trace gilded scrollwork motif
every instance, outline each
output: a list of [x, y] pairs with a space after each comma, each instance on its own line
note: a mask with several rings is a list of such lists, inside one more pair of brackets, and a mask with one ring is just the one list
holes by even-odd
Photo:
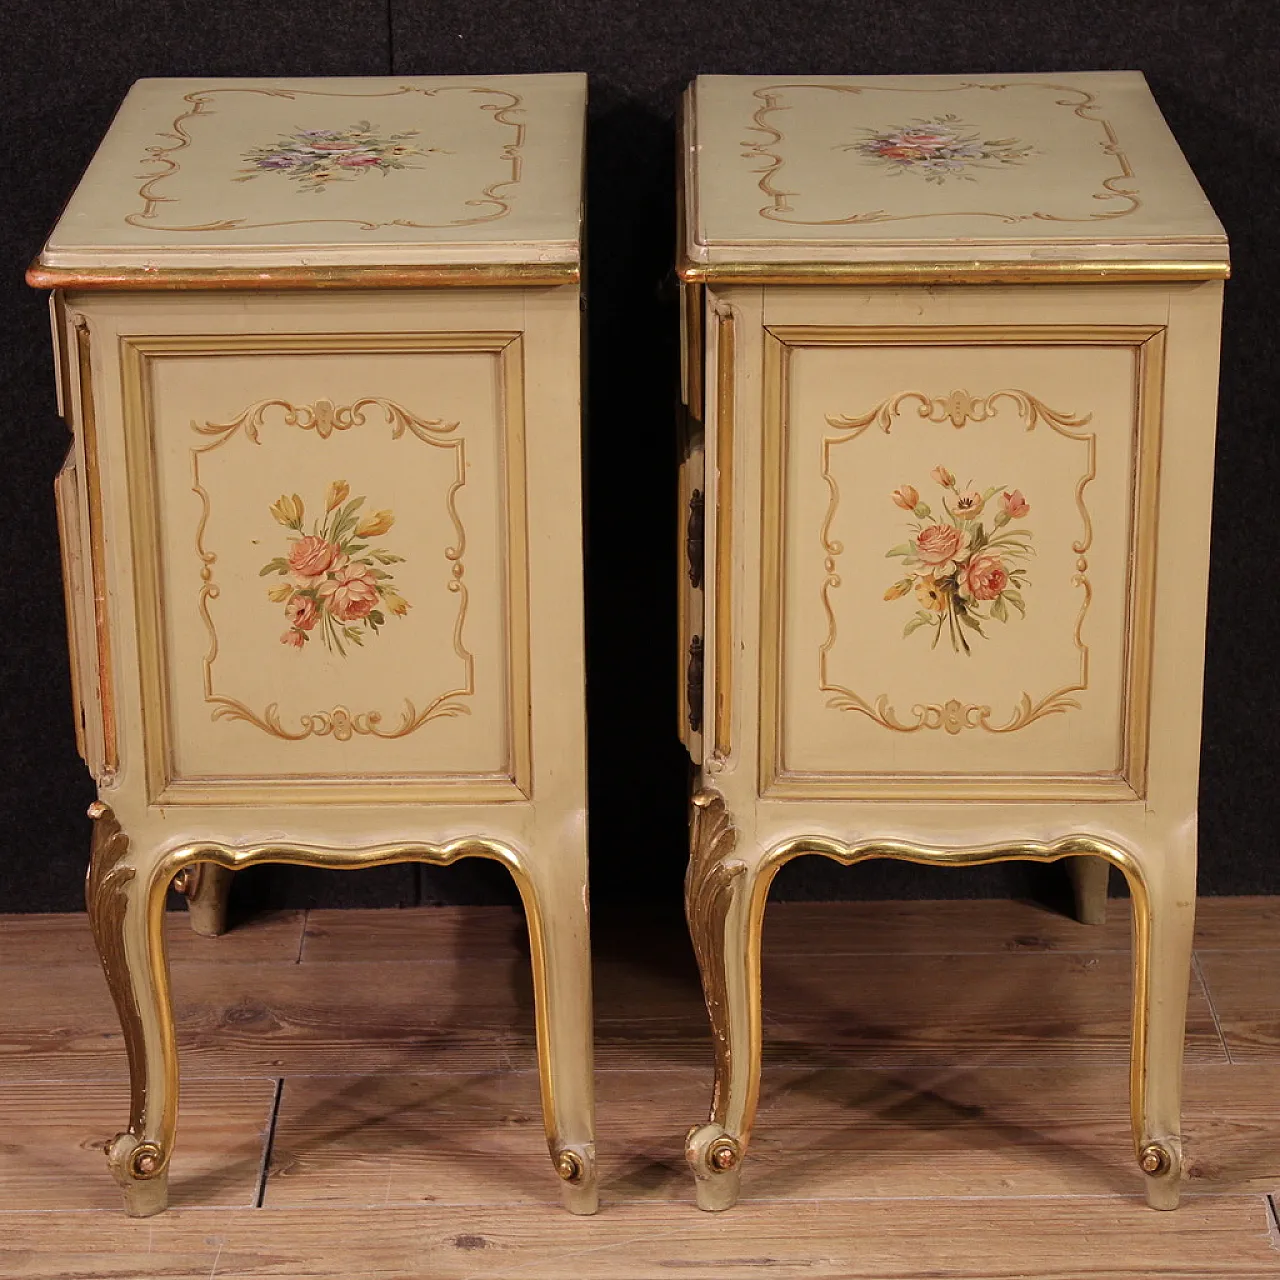
[[746, 871], [746, 863], [732, 859], [738, 836], [721, 793], [704, 788], [692, 796], [690, 858], [685, 881], [686, 916], [701, 977], [715, 1044], [715, 1090], [711, 1115], [719, 1118], [724, 1089], [728, 1082], [733, 1049], [729, 1037], [729, 998], [727, 986], [725, 928], [735, 891]]
[[[195, 549], [201, 563], [198, 608], [210, 641], [203, 660], [204, 697], [214, 720], [243, 721], [279, 739], [291, 741], [330, 736], [337, 742], [349, 742], [357, 735], [389, 739], [407, 736], [432, 719], [471, 714], [463, 700], [475, 694], [474, 658], [464, 643], [463, 631], [469, 602], [463, 561], [467, 536], [457, 507], [457, 495], [467, 481], [466, 441], [456, 433], [459, 423], [424, 418], [385, 397], [363, 397], [346, 406], [323, 397], [302, 406], [275, 397], [253, 403], [228, 422], [191, 422], [191, 430], [213, 441], [191, 449], [192, 490], [200, 500], [201, 512], [196, 528]], [[204, 545], [211, 512], [210, 496], [201, 479], [201, 459], [239, 435], [256, 445], [272, 411], [278, 411], [285, 426], [315, 432], [320, 439], [367, 424], [366, 410], [379, 409], [395, 440], [409, 435], [436, 448], [453, 450], [455, 463], [454, 475], [446, 494], [446, 506], [455, 536], [443, 554], [450, 567], [447, 590], [459, 598], [452, 639], [454, 653], [462, 664], [463, 681], [420, 706], [406, 697], [397, 721], [386, 725], [381, 710], [354, 711], [343, 705], [298, 716], [296, 727], [284, 723], [276, 702], [257, 712], [240, 700], [215, 691], [214, 667], [219, 651], [219, 639], [209, 605], [221, 595], [212, 571], [218, 556]]]
[[[862, 714], [886, 730], [904, 733], [938, 729], [954, 735], [973, 728], [1001, 734], [1018, 731], [1046, 716], [1080, 708], [1076, 695], [1089, 686], [1089, 650], [1081, 634], [1092, 599], [1087, 556], [1093, 542], [1093, 525], [1085, 500], [1085, 488], [1096, 475], [1096, 434], [1084, 431], [1092, 417], [1057, 411], [1023, 389], [1005, 388], [978, 397], [961, 388], [939, 397], [911, 389], [888, 396], [862, 415], [827, 415], [826, 421], [840, 433], [822, 439], [821, 472], [830, 496], [820, 535], [824, 555], [821, 597], [828, 631], [819, 649], [819, 689], [828, 694], [827, 707]], [[873, 426], [888, 435], [906, 406], [914, 406], [918, 418], [937, 424], [948, 422], [957, 429], [994, 418], [1005, 403], [1013, 406], [1028, 432], [1042, 423], [1061, 436], [1086, 445], [1086, 466], [1075, 486], [1075, 500], [1083, 528], [1081, 536], [1071, 543], [1076, 571], [1070, 582], [1083, 593], [1072, 636], [1080, 664], [1078, 679], [1036, 700], [1025, 690], [1009, 714], [998, 718], [991, 706], [953, 698], [940, 702], [914, 704], [906, 717], [898, 713], [885, 693], [872, 700], [829, 678], [828, 663], [838, 632], [832, 594], [843, 584], [837, 565], [845, 546], [831, 533], [842, 496], [832, 468], [832, 449], [856, 439]]]
[[[145, 147], [143, 164], [161, 166], [160, 171], [142, 175], [138, 195], [143, 203], [142, 210], [125, 215], [124, 221], [131, 226], [168, 232], [196, 232], [241, 230], [335, 222], [354, 226], [357, 230], [369, 232], [388, 226], [427, 229], [474, 225], [500, 219], [510, 213], [514, 192], [507, 189], [517, 187], [522, 178], [526, 125], [509, 114], [521, 111], [523, 99], [518, 94], [478, 86], [456, 85], [431, 88], [403, 85], [384, 93], [346, 94], [315, 90], [245, 87], [211, 88], [183, 95], [188, 108], [174, 119], [170, 129], [157, 135], [172, 141]], [[181, 170], [181, 163], [171, 157], [193, 145], [187, 122], [214, 114], [217, 94], [251, 94], [288, 100], [300, 98], [379, 99], [416, 95], [430, 99], [447, 92], [462, 92], [477, 95], [479, 109], [489, 114], [496, 124], [512, 131], [496, 152], [507, 176], [486, 186], [464, 205], [478, 212], [439, 223], [425, 223], [401, 217], [382, 222], [353, 218], [304, 218], [259, 222], [243, 218], [219, 219], [191, 225], [164, 225], [156, 222], [162, 205], [179, 203], [175, 197], [159, 193], [156, 188]]]
[[[977, 217], [1012, 224], [1034, 221], [1063, 222], [1093, 222], [1118, 218], [1134, 213], [1143, 204], [1135, 188], [1128, 185], [1135, 175], [1115, 128], [1099, 111], [1096, 96], [1082, 89], [1040, 81], [996, 83], [963, 82], [947, 88], [912, 89], [900, 86], [856, 85], [822, 83], [777, 85], [756, 89], [753, 95], [760, 104], [752, 116], [751, 132], [767, 135], [763, 141], [743, 140], [745, 154], [763, 161], [757, 186], [770, 202], [757, 211], [762, 218], [798, 226], [844, 226], [945, 217]], [[787, 96], [798, 90], [815, 90], [856, 97], [865, 93], [956, 93], [970, 91], [1000, 93], [1011, 89], [1043, 89], [1065, 96], [1054, 97], [1054, 105], [1069, 108], [1074, 116], [1101, 128], [1101, 152], [1114, 160], [1119, 171], [1100, 180], [1101, 190], [1092, 194], [1094, 200], [1124, 202], [1120, 206], [1104, 208], [1082, 215], [1059, 214], [1043, 210], [1024, 212], [952, 209], [938, 212], [893, 214], [884, 209], [861, 210], [840, 218], [806, 219], [796, 217], [792, 199], [802, 193], [778, 185], [786, 160], [781, 150], [786, 134], [767, 118], [788, 108]], [[866, 144], [855, 140], [843, 148], [856, 154]]]

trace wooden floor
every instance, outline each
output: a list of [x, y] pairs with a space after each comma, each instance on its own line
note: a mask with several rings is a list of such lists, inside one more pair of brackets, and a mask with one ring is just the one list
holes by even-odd
[[966, 1277], [1253, 1277], [1280, 1276], [1280, 898], [1203, 900], [1188, 1022], [1185, 1138], [1190, 1164], [1182, 1208], [1168, 1215], [1144, 1207], [1127, 1130], [1128, 922], [1123, 901], [1104, 928], [1089, 928], [1031, 906], [995, 901], [771, 906], [766, 927], [764, 1096], [737, 1209], [718, 1216], [697, 1211], [681, 1153], [684, 1130], [705, 1115], [711, 1078], [708, 1032], [687, 939], [676, 925], [597, 917], [598, 1140], [603, 1208], [593, 1220], [562, 1213], [540, 1126], [527, 955], [519, 917], [504, 908], [282, 913], [256, 920], [215, 941], [194, 937], [178, 915], [169, 927], [184, 1083], [170, 1212], [143, 1222], [123, 1217], [99, 1146], [126, 1118], [125, 1061], [117, 1023], [80, 916], [0, 917], [0, 1278], [17, 1280], [311, 1278], [598, 1277]]

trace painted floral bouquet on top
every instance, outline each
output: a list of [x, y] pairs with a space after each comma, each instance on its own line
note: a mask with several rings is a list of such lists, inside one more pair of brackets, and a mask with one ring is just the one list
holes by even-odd
[[867, 138], [841, 148], [855, 151], [886, 166], [890, 175], [911, 171], [922, 175], [927, 182], [941, 184], [950, 178], [976, 181], [967, 168], [989, 168], [1020, 163], [1036, 153], [1032, 145], [1016, 138], [982, 139], [979, 133], [966, 133], [959, 117], [952, 113], [925, 119], [917, 118], [906, 124], [880, 131], [866, 128]]
[[383, 566], [404, 562], [403, 558], [367, 542], [387, 532], [395, 521], [390, 509], [359, 516], [364, 496], [347, 501], [350, 491], [346, 481], [335, 481], [328, 487], [324, 518], [314, 522], [311, 534], [303, 534], [304, 505], [299, 495], [283, 495], [269, 509], [276, 522], [303, 535], [291, 541], [288, 555], [272, 559], [260, 571], [259, 576], [282, 575], [287, 581], [268, 590], [269, 600], [283, 604], [289, 625], [280, 642], [300, 650], [317, 629], [327, 649], [346, 657], [344, 642], [363, 647], [365, 630], [376, 634], [386, 621], [386, 612], [403, 617], [411, 606], [394, 588], [393, 576]]
[[281, 135], [278, 142], [249, 149], [241, 157], [250, 163], [234, 181], [245, 182], [267, 173], [277, 172], [297, 181], [301, 191], [320, 192], [332, 181], [349, 181], [372, 170], [380, 171], [385, 177], [391, 170], [418, 167], [405, 162], [408, 156], [423, 156], [428, 152], [407, 142], [418, 135], [418, 130], [409, 130], [380, 137], [370, 121], [363, 121], [342, 130], [299, 130], [292, 134]]
[[[988, 639], [982, 623], [993, 619], [1007, 624], [1011, 606], [1025, 618], [1026, 604], [1022, 593], [1028, 585], [1026, 566], [1020, 563], [1033, 555], [1032, 531], [1011, 526], [1028, 515], [1031, 507], [1019, 490], [1003, 491], [999, 485], [980, 491], [971, 487], [960, 492], [954, 474], [941, 464], [933, 469], [930, 477], [943, 488], [942, 518], [938, 520], [913, 486], [905, 484], [891, 494], [893, 503], [916, 516], [911, 540], [888, 551], [885, 556], [900, 558], [909, 575], [897, 581], [883, 594], [887, 602], [913, 593], [920, 607], [903, 629], [904, 638], [925, 627], [933, 630], [931, 649], [937, 646], [945, 628], [955, 652], [972, 653], [966, 630]], [[982, 518], [995, 494], [1001, 494], [989, 528]]]

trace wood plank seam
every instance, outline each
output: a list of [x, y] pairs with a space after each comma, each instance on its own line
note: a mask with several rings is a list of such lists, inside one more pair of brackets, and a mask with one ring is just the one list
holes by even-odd
[[275, 1082], [275, 1089], [263, 1144], [262, 1155], [255, 1192], [253, 1208], [262, 1209], [265, 1201], [267, 1182], [269, 1176], [276, 1131], [285, 1082], [284, 1077], [278, 1077]]

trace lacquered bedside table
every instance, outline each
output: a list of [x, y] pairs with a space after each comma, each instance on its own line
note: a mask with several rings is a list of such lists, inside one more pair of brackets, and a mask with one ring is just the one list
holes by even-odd
[[709, 1122], [690, 1131], [687, 1151], [704, 1209], [733, 1204], [756, 1110], [761, 1055], [760, 930], [770, 880], [787, 859], [813, 852], [850, 864], [879, 855], [957, 867], [1010, 858], [1075, 859], [1086, 919], [1100, 914], [1108, 861], [1128, 877], [1134, 908], [1133, 1136], [1150, 1204], [1171, 1209], [1179, 1197], [1181, 1064], [1195, 896], [1197, 774], [1221, 292], [1228, 269], [1226, 238], [1137, 72], [997, 77], [700, 77], [685, 98], [683, 150], [686, 454], [681, 483], [687, 519], [682, 584], [683, 737], [698, 768], [686, 904], [715, 1038], [716, 1084]]
[[98, 786], [88, 911], [126, 1036], [133, 1090], [129, 1128], [108, 1146], [109, 1164], [136, 1216], [165, 1207], [179, 1080], [161, 914], [170, 881], [203, 875], [204, 928], [214, 932], [227, 874], [269, 860], [345, 868], [479, 856], [500, 861], [517, 880], [530, 928], [544, 1116], [551, 1155], [571, 1210], [596, 1208], [586, 862], [580, 483], [580, 231], [585, 79], [577, 74], [473, 79], [149, 80], [136, 84], [29, 276], [32, 285], [51, 289], [60, 404], [75, 437], [58, 485], [79, 742]]

